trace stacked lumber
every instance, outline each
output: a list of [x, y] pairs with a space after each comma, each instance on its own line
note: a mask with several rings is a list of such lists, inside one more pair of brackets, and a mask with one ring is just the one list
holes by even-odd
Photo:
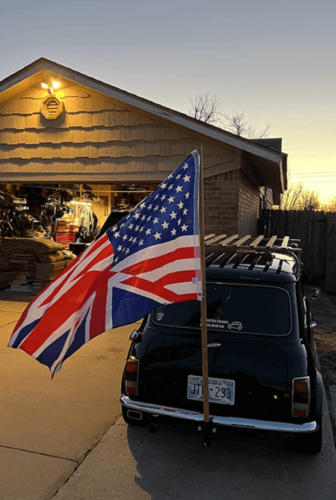
[[[10, 285], [9, 291], [22, 292], [36, 292], [41, 290], [65, 268], [76, 256], [69, 252], [63, 254], [64, 246], [57, 243], [52, 240], [41, 238], [32, 239], [28, 238], [6, 238], [1, 242], [0, 273], [0, 286], [7, 287]], [[18, 272], [22, 274], [17, 275]]]

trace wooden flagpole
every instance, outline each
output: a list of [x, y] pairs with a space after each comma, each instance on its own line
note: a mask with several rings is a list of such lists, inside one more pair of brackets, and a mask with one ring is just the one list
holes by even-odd
[[205, 253], [204, 230], [204, 197], [203, 174], [203, 147], [201, 147], [200, 162], [199, 203], [199, 227], [200, 249], [201, 272], [202, 284], [201, 318], [202, 355], [203, 396], [203, 412], [204, 416], [203, 435], [203, 442], [204, 446], [210, 446], [211, 427], [209, 411], [209, 395], [208, 372], [208, 354], [207, 317], [207, 307], [206, 286], [205, 263]]

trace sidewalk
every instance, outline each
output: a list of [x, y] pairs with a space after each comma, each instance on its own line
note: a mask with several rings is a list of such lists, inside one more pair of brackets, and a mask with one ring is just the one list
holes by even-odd
[[88, 451], [92, 449], [109, 427], [119, 418], [120, 412], [119, 402], [121, 375], [129, 344], [129, 337], [132, 327], [123, 327], [113, 332], [107, 332], [88, 343], [67, 361], [52, 381], [48, 369], [19, 349], [11, 349], [7, 347], [12, 330], [29, 300], [27, 296], [15, 301], [5, 292], [0, 292], [0, 395], [1, 399], [0, 412], [0, 500], [49, 500], [64, 483], [83, 460]]

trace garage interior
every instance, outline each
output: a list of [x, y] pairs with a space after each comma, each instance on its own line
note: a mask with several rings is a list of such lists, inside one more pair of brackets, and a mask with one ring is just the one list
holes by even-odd
[[25, 184], [0, 184], [0, 234], [2, 240], [0, 262], [0, 289], [29, 293], [38, 293], [83, 251], [94, 240], [123, 217], [156, 188], [154, 184], [122, 184], [45, 184], [23, 183]]

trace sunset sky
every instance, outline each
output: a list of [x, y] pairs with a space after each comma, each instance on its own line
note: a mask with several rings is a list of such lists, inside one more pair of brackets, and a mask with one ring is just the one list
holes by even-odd
[[47, 58], [115, 86], [182, 112], [188, 113], [190, 98], [207, 91], [216, 92], [221, 102], [223, 112], [244, 112], [247, 121], [256, 128], [271, 124], [269, 137], [283, 137], [283, 151], [289, 154], [290, 182], [303, 180], [307, 188], [320, 190], [320, 200], [325, 203], [336, 193], [336, 0], [254, 0], [207, 0], [174, 0], [164, 3], [152, 0], [118, 2], [111, 0], [59, 0], [55, 3], [38, 0], [0, 0], [0, 81], [40, 57]]

